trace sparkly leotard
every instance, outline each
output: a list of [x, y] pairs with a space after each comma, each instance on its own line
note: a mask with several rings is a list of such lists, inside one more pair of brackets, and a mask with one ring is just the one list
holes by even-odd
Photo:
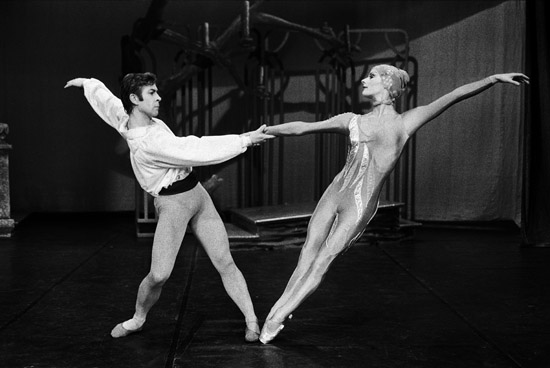
[[[343, 168], [333, 181], [327, 190], [339, 203], [344, 204], [341, 210], [337, 211], [336, 216], [327, 239], [327, 246], [330, 247], [330, 240], [337, 226], [345, 226], [350, 239], [348, 246], [352, 244], [360, 237], [368, 223], [375, 214], [378, 206], [378, 200], [384, 181], [395, 165], [408, 138], [401, 120], [401, 116], [394, 112], [387, 115], [376, 116], [369, 114], [362, 119], [361, 115], [354, 115], [349, 121], [349, 144], [346, 162]], [[339, 216], [342, 212], [350, 209], [349, 205], [354, 206], [355, 214], [352, 221], [349, 215], [346, 220], [340, 220]]]

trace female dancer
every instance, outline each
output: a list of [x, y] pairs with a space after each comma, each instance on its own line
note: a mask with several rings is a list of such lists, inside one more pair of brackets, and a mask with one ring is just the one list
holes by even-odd
[[292, 122], [266, 128], [266, 134], [278, 136], [294, 136], [322, 132], [331, 132], [349, 135], [350, 143], [345, 166], [328, 187], [319, 201], [309, 223], [306, 240], [301, 252], [298, 263], [282, 295], [272, 308], [261, 331], [260, 341], [265, 344], [271, 341], [284, 327], [283, 322], [319, 285], [333, 260], [360, 237], [377, 210], [379, 196], [385, 180], [394, 167], [406, 142], [419, 128], [439, 115], [455, 103], [473, 96], [500, 82], [516, 85], [529, 82], [528, 77], [520, 73], [497, 74], [460, 87], [425, 106], [417, 107], [401, 114], [395, 112], [394, 101], [404, 90], [409, 80], [407, 72], [390, 65], [380, 65], [373, 68], [366, 79], [362, 80], [363, 90], [362, 95], [373, 102], [373, 110], [365, 115], [345, 113], [317, 123]]

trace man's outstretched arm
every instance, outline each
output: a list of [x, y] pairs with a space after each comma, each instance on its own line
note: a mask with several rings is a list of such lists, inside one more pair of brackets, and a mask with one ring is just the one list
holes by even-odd
[[83, 88], [84, 90], [84, 95], [96, 113], [108, 124], [119, 131], [120, 126], [128, 120], [128, 116], [123, 107], [122, 101], [113, 94], [101, 81], [91, 78], [75, 78], [67, 82], [64, 88], [72, 87]]

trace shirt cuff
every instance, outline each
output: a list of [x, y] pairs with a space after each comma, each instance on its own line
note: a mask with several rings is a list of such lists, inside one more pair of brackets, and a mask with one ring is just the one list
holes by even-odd
[[246, 148], [247, 147], [251, 146], [252, 144], [250, 136], [246, 135], [242, 135], [241, 137], [241, 141], [242, 147]]

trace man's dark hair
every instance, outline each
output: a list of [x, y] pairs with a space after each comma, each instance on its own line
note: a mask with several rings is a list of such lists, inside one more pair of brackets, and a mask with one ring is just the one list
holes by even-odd
[[156, 85], [156, 75], [147, 71], [146, 73], [130, 73], [124, 76], [121, 83], [121, 98], [124, 109], [130, 115], [135, 105], [130, 101], [130, 95], [134, 94], [138, 96], [139, 100], [143, 100], [142, 93], [142, 87], [147, 86]]

